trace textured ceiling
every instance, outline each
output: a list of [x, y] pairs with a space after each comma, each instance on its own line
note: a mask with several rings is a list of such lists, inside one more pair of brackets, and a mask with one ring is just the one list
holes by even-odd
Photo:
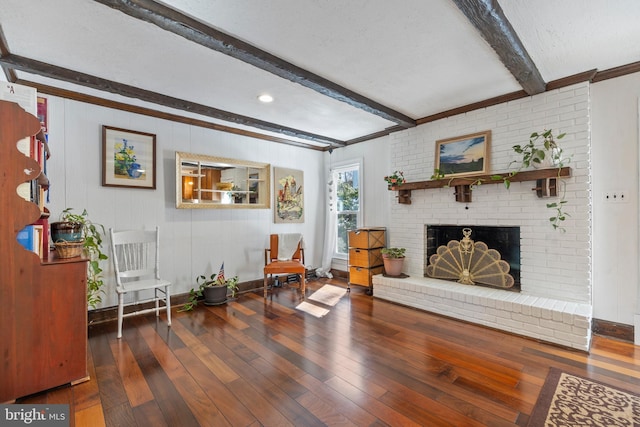
[[[569, 0], [502, 0], [405, 0], [399, 3], [382, 0], [271, 0], [168, 0], [160, 3], [149, 0], [2, 0], [0, 23], [4, 44], [1, 59], [5, 80], [36, 84], [43, 93], [54, 88], [200, 120], [225, 127], [252, 132], [316, 148], [334, 146], [407, 127], [429, 116], [520, 91], [524, 87], [498, 52], [500, 48], [487, 41], [463, 10], [488, 7], [487, 20], [498, 11], [511, 27], [545, 83], [593, 70], [603, 71], [640, 61], [640, 3], [636, 0], [599, 1]], [[259, 53], [281, 61], [274, 73], [233, 57], [117, 9], [143, 10], [163, 10], [162, 26], [181, 16], [250, 45]], [[92, 86], [64, 76], [63, 69], [89, 76], [99, 83]], [[269, 92], [276, 100], [270, 104], [258, 103], [257, 96]], [[293, 66], [293, 76], [290, 80], [276, 73]], [[170, 103], [153, 101], [165, 97]]]

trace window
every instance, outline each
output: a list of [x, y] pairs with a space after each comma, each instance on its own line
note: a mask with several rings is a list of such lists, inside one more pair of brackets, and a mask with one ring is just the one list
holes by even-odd
[[336, 216], [336, 242], [335, 255], [339, 258], [346, 258], [348, 253], [348, 231], [357, 228], [361, 222], [361, 207], [360, 165], [356, 163], [333, 169], [332, 174], [336, 197], [335, 210], [332, 210], [332, 214]]

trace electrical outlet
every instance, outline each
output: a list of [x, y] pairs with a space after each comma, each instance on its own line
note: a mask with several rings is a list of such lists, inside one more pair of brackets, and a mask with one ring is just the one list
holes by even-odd
[[612, 203], [623, 203], [628, 201], [628, 199], [627, 192], [623, 190], [620, 190], [616, 191], [609, 191], [604, 193], [604, 195], [603, 199], [605, 202]]
[[621, 203], [628, 202], [628, 192], [623, 190], [622, 190], [618, 192], [618, 202]]

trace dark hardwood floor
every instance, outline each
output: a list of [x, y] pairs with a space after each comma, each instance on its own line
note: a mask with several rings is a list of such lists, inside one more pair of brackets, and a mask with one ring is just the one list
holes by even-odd
[[[295, 309], [300, 300], [296, 286], [278, 288], [265, 304], [261, 292], [244, 294], [226, 305], [207, 307], [201, 304], [194, 312], [182, 313], [174, 311], [172, 328], [167, 327], [166, 317], [142, 316], [126, 319], [123, 339], [117, 340], [115, 321], [89, 327], [89, 372], [92, 380], [20, 399], [17, 403], [69, 403], [72, 426], [185, 426], [212, 425], [235, 426], [493, 426], [526, 425], [548, 371], [552, 366], [640, 393], [640, 346], [595, 336], [590, 354], [550, 345], [378, 300], [365, 294], [365, 288], [355, 286], [321, 319]], [[344, 280], [320, 280], [308, 282], [308, 295], [328, 282], [346, 288]]]

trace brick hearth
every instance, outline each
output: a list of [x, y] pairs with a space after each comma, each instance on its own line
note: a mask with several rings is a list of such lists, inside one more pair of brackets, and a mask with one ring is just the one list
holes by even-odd
[[375, 275], [373, 279], [374, 297], [383, 299], [431, 312], [538, 339], [585, 351], [589, 350], [591, 333], [592, 307], [588, 304], [572, 302], [534, 296], [477, 286], [463, 285], [453, 282], [424, 277], [412, 277], [398, 279]]

